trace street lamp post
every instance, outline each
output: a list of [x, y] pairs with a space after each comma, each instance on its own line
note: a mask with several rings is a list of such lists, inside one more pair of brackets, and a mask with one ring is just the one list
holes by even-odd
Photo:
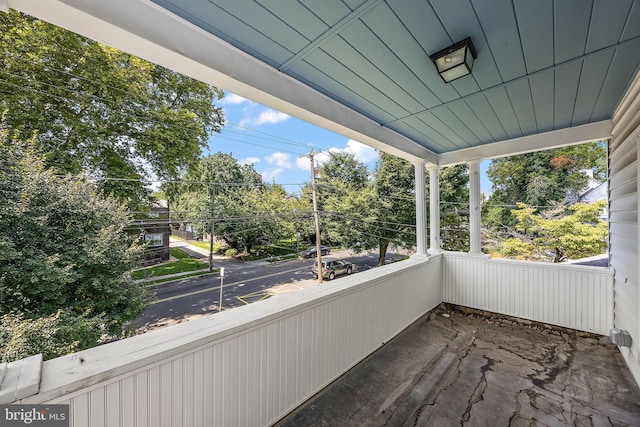
[[220, 267], [220, 287], [219, 306], [219, 312], [223, 311], [222, 310], [223, 287], [223, 286], [225, 271], [224, 267]]

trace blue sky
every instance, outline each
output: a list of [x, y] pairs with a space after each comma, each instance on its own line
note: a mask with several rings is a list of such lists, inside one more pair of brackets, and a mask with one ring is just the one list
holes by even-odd
[[[221, 134], [215, 134], [210, 138], [209, 151], [210, 155], [217, 152], [230, 153], [242, 164], [253, 164], [256, 171], [262, 175], [264, 181], [283, 185], [288, 192], [297, 192], [301, 186], [310, 181], [310, 163], [308, 157], [303, 156], [313, 150], [316, 154], [317, 161], [322, 162], [328, 151], [347, 151], [353, 153], [356, 159], [365, 163], [372, 169], [378, 157], [374, 149], [356, 141], [323, 129], [228, 92], [217, 104], [223, 107], [226, 121]], [[488, 193], [490, 186], [483, 173], [482, 192]], [[481, 167], [482, 173], [487, 168], [489, 162], [483, 162]]]

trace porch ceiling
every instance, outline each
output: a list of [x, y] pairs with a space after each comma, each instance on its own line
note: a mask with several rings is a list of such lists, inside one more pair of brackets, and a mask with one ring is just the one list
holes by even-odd
[[[534, 148], [608, 137], [611, 130], [609, 122], [618, 103], [640, 68], [640, 0], [615, 1], [523, 0], [162, 0], [59, 0], [43, 3], [38, 0], [5, 0], [9, 6], [110, 44], [381, 149], [411, 159], [421, 159], [440, 164], [529, 150]], [[470, 35], [478, 53], [472, 74], [447, 85], [440, 79], [428, 55]], [[482, 146], [497, 143], [496, 148], [483, 151]], [[548, 133], [539, 139], [533, 136]]]

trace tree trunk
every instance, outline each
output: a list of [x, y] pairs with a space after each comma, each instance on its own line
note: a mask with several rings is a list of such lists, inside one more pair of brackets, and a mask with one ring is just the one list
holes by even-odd
[[387, 240], [381, 240], [380, 242], [379, 251], [379, 255], [378, 266], [381, 266], [385, 265], [386, 256], [386, 252], [389, 245], [389, 241]]
[[554, 259], [554, 263], [558, 263], [562, 262], [565, 256], [564, 255], [564, 251], [561, 249], [557, 247], [555, 248], [554, 249], [555, 254]]

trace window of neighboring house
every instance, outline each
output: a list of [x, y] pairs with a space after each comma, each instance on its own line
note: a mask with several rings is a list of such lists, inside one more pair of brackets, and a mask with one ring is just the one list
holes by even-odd
[[144, 235], [144, 240], [145, 242], [149, 242], [149, 247], [156, 247], [163, 246], [163, 234], [161, 233], [149, 233]]

